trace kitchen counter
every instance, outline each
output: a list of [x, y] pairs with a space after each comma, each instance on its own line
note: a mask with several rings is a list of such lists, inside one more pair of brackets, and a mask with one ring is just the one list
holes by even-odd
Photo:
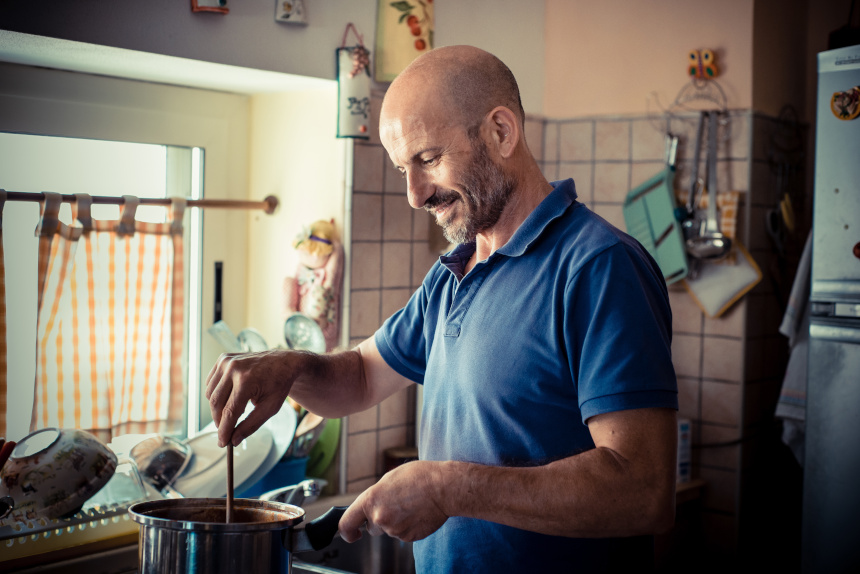
[[[98, 543], [90, 544], [86, 555], [70, 557], [72, 553], [80, 554], [81, 548], [70, 548], [63, 552], [57, 552], [48, 563], [30, 566], [9, 570], [10, 573], [19, 574], [136, 574], [138, 570], [138, 554], [137, 533], [130, 536], [126, 535], [109, 543]], [[303, 506], [306, 512], [305, 523], [320, 516], [333, 506], [347, 506], [355, 500], [357, 493], [322, 498], [312, 503]], [[340, 574], [344, 571], [318, 565], [301, 564], [299, 559], [295, 559], [296, 573], [314, 572], [328, 574]]]
[[[93, 552], [74, 558], [59, 556], [51, 563], [10, 571], [16, 574], [72, 574], [76, 573], [87, 574], [136, 574], [138, 562], [137, 543], [127, 536], [119, 542], [123, 545], [110, 548], [92, 546]], [[324, 497], [303, 506], [306, 513], [304, 522], [308, 522], [320, 516], [334, 506], [348, 506], [357, 498], [358, 492]], [[676, 488], [676, 504], [680, 505], [701, 498], [706, 484], [702, 479], [695, 479], [686, 483], [679, 483]], [[341, 570], [317, 564], [310, 564], [301, 560], [301, 556], [297, 556], [294, 560], [296, 574], [301, 574], [313, 572], [324, 574], [341, 574], [348, 571]]]

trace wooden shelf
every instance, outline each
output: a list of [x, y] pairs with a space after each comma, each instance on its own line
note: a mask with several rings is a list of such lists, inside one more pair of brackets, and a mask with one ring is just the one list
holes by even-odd
[[676, 505], [679, 505], [689, 501], [698, 499], [702, 497], [704, 488], [706, 486], [706, 482], [702, 479], [692, 479], [691, 481], [684, 483], [676, 483]]

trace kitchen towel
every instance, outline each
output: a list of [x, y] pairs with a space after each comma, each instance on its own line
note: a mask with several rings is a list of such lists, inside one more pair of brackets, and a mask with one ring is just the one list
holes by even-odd
[[736, 241], [733, 248], [738, 254], [735, 265], [725, 264], [721, 261], [702, 261], [696, 279], [688, 278], [684, 280], [685, 287], [696, 303], [709, 318], [716, 318], [721, 316], [737, 301], [761, 281], [762, 274], [757, 264], [740, 242]]
[[802, 466], [804, 449], [809, 327], [809, 300], [811, 273], [811, 244], [812, 232], [809, 233], [791, 291], [786, 311], [779, 329], [781, 334], [789, 338], [790, 356], [774, 416], [783, 420], [783, 441], [789, 448]]

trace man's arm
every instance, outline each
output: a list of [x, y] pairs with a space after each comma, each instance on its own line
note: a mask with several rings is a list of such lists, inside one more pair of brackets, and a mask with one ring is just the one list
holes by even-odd
[[597, 448], [542, 466], [522, 468], [496, 467], [458, 462], [411, 462], [387, 474], [375, 485], [360, 495], [341, 520], [341, 533], [348, 542], [360, 538], [359, 528], [366, 520], [368, 531], [374, 534], [382, 532], [406, 540], [420, 540], [435, 531], [451, 516], [463, 516], [481, 519], [541, 533], [574, 537], [618, 537], [660, 532], [670, 528], [674, 520], [677, 432], [676, 411], [655, 408], [620, 411], [591, 417], [587, 423]]
[[[372, 338], [368, 338], [353, 350], [335, 354], [321, 355], [300, 351], [274, 350], [257, 353], [222, 355], [207, 376], [206, 391], [214, 421], [218, 428], [219, 446], [231, 442], [235, 445], [254, 432], [269, 418], [279, 411], [288, 395], [310, 411], [328, 418], [337, 418], [367, 409], [409, 385], [411, 381], [401, 376], [388, 366], [380, 355]], [[236, 427], [237, 422], [249, 401], [255, 405], [254, 410]]]

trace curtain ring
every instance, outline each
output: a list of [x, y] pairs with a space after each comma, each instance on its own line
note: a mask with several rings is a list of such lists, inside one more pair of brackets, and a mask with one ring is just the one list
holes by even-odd
[[43, 191], [44, 200], [41, 204], [41, 216], [36, 229], [36, 236], [45, 237], [50, 237], [54, 235], [59, 228], [59, 210], [62, 203], [62, 197], [59, 193]]
[[3, 216], [3, 212], [7, 195], [6, 189], [0, 189], [0, 231], [2, 231]]
[[91, 214], [91, 207], [93, 202], [92, 197], [88, 194], [79, 193], [75, 194], [76, 200], [72, 207], [72, 219], [80, 222], [84, 233], [88, 233], [92, 231], [94, 226]]
[[124, 204], [120, 220], [116, 228], [117, 235], [133, 235], [135, 231], [135, 213], [140, 201], [139, 197], [128, 195], [123, 195]]

